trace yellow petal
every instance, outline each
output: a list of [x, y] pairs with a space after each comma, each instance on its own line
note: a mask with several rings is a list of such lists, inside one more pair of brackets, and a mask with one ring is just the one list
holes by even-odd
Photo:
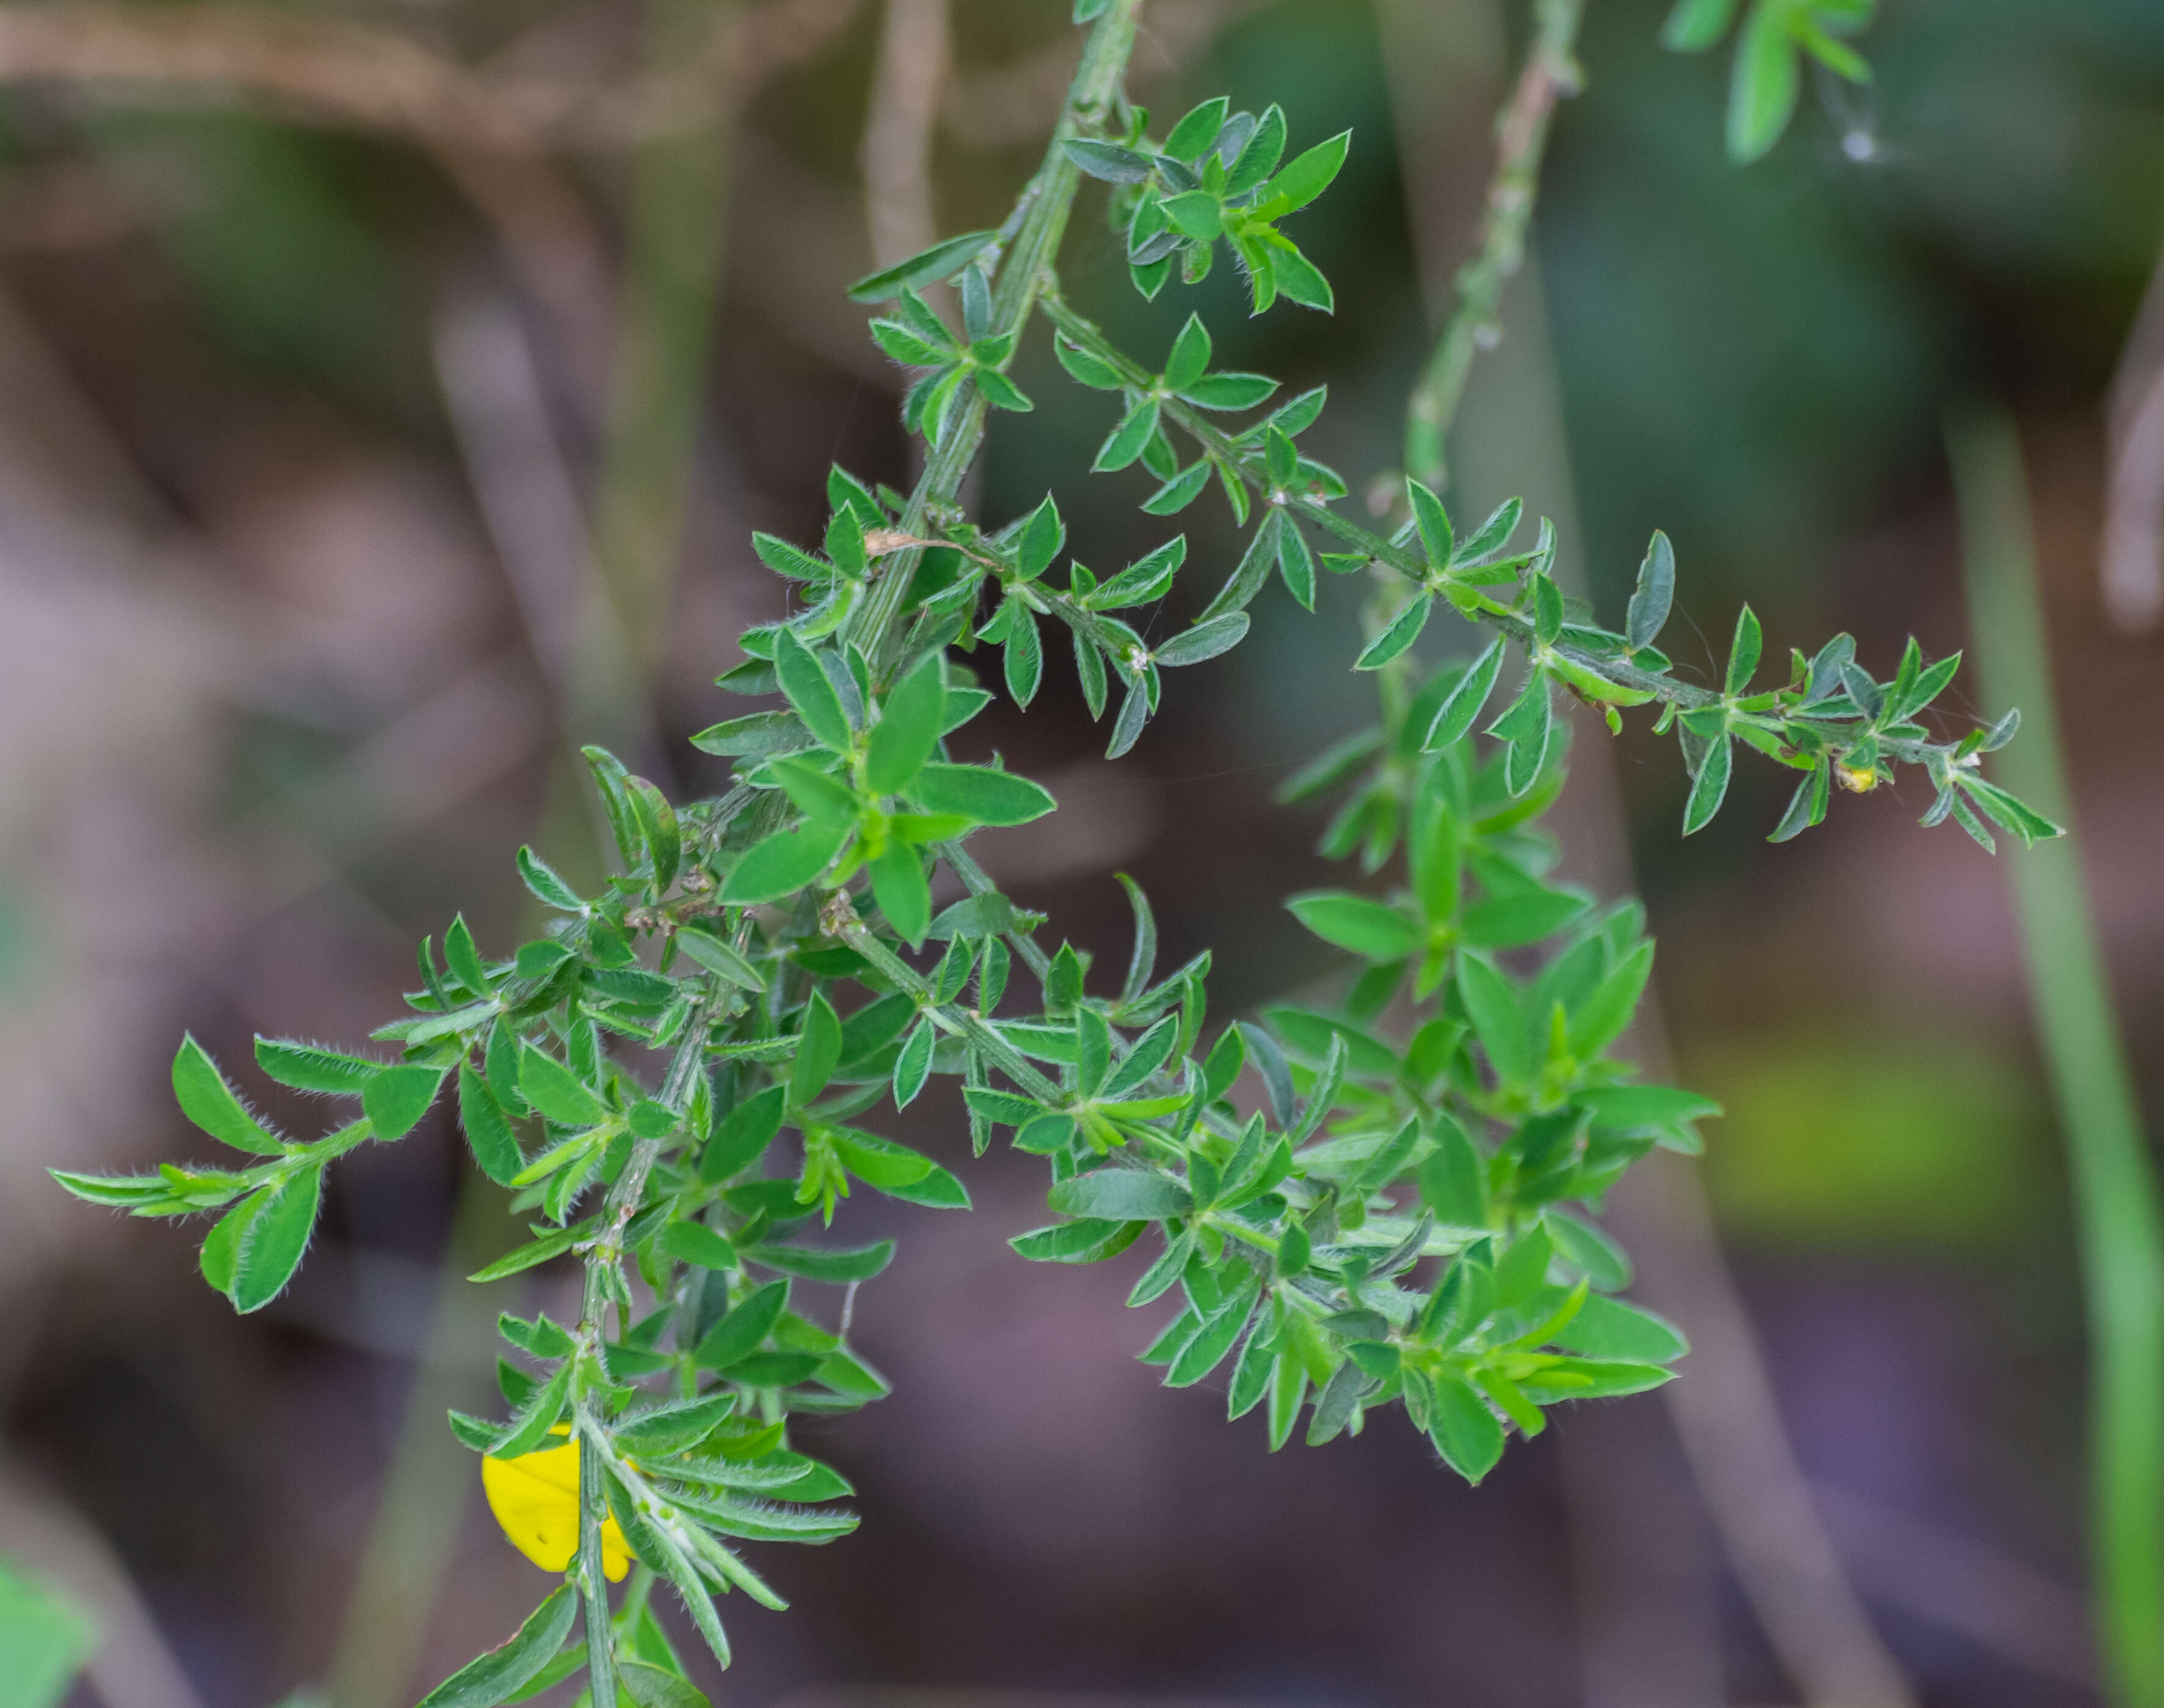
[[[580, 1449], [568, 1443], [508, 1459], [488, 1457], [482, 1461], [482, 1480], [490, 1509], [509, 1540], [529, 1559], [546, 1571], [560, 1574], [569, 1568], [576, 1552], [580, 1522]], [[622, 1581], [628, 1573], [631, 1555], [620, 1527], [612, 1517], [606, 1519], [601, 1533], [604, 1573], [611, 1582]]]

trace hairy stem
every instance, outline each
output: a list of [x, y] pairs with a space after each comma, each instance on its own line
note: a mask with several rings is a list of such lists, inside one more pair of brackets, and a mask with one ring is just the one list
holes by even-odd
[[1586, 0], [1536, 0], [1534, 39], [1513, 92], [1498, 122], [1499, 162], [1489, 190], [1477, 251], [1456, 277], [1458, 306], [1446, 325], [1408, 401], [1405, 472], [1439, 492], [1447, 484], [1447, 439], [1477, 352], [1500, 339], [1500, 308], [1503, 291], [1521, 266], [1552, 118], [1559, 98], [1577, 92], [1581, 76], [1573, 53]]
[[[2009, 869], [2040, 1032], [2072, 1171], [2090, 1332], [2091, 1546], [2104, 1673], [2120, 1708], [2158, 1708], [2164, 1704], [2164, 1216], [2085, 884], [2077, 838], [2071, 836], [2022, 855]], [[2060, 823], [2071, 826], [2072, 805], [2056, 716], [2020, 446], [2010, 421], [1996, 413], [1956, 424], [1950, 432], [1973, 626], [1986, 693], [1994, 703], [2024, 708], [2023, 740], [1997, 757], [2002, 779]]]
[[[614, 1708], [617, 1698], [613, 1658], [613, 1630], [601, 1536], [608, 1517], [601, 1443], [606, 1430], [575, 1377], [575, 1434], [579, 1443], [580, 1511], [577, 1571], [585, 1602], [591, 1708]], [[622, 1234], [644, 1197], [646, 1182], [666, 1140], [638, 1140], [604, 1204], [593, 1245], [585, 1255], [582, 1312], [572, 1357], [599, 1374], [607, 1316], [613, 1297], [611, 1274], [622, 1260]], [[666, 1076], [659, 1100], [680, 1109], [702, 1061], [712, 993], [711, 978], [708, 990], [695, 1007]]]
[[[1027, 207], [996, 278], [992, 296], [992, 336], [1019, 332], [1028, 317], [1062, 237], [1082, 175], [1062, 147], [1066, 139], [1088, 133], [1116, 97], [1134, 44], [1141, 0], [1114, 0], [1091, 32], [1046, 158], [1024, 196]], [[932, 516], [952, 507], [984, 438], [986, 401], [973, 383], [963, 385], [901, 519], [901, 532], [921, 537]], [[885, 560], [881, 576], [845, 626], [844, 638], [858, 646], [884, 675], [896, 661], [890, 655], [896, 625], [923, 548], [914, 546]]]

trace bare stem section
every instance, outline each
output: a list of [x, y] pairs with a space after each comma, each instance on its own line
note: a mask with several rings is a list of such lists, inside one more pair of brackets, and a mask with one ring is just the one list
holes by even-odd
[[[2009, 872], [2036, 1016], [2073, 1176], [2091, 1337], [2091, 1546], [2103, 1658], [2114, 1701], [2125, 1708], [2164, 1705], [2164, 1215], [2087, 892], [2077, 837], [2035, 849]], [[2011, 421], [1998, 412], [1954, 422], [1949, 434], [1973, 625], [1987, 695], [2001, 705], [2018, 698], [2030, 726], [2017, 752], [2001, 760], [2002, 775], [2063, 824], [2072, 825], [2072, 803], [2059, 736], [2020, 448]]]
[[1500, 338], [1500, 305], [1504, 290], [1521, 267], [1546, 144], [1557, 102], [1579, 87], [1581, 78], [1573, 50], [1586, 0], [1537, 0], [1534, 42], [1510, 98], [1498, 122], [1499, 165], [1489, 189], [1476, 253], [1457, 276], [1459, 304], [1445, 327], [1408, 402], [1405, 472], [1439, 491], [1446, 485], [1447, 436], [1477, 352]]

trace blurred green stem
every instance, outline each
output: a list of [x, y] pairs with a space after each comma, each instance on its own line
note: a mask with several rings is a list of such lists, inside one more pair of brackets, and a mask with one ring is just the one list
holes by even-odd
[[1458, 301], [1409, 400], [1405, 454], [1405, 473], [1440, 493], [1447, 483], [1447, 438], [1476, 354], [1501, 337], [1500, 302], [1505, 286], [1521, 265], [1541, 166], [1557, 102], [1581, 86], [1574, 46], [1586, 0], [1535, 0], [1534, 37], [1510, 100], [1498, 118], [1498, 166], [1489, 192], [1477, 251], [1455, 278]]
[[2023, 708], [2021, 738], [1995, 757], [1999, 780], [2069, 830], [2067, 836], [2014, 856], [2009, 873], [2039, 1028], [2073, 1176], [2091, 1339], [2091, 1543], [2100, 1646], [2112, 1700], [2124, 1708], [2164, 1708], [2164, 1220], [2086, 888], [2055, 704], [2020, 443], [2010, 419], [1996, 409], [1952, 421], [1948, 432], [1974, 636], [1983, 689], [1990, 705]]
[[430, 1323], [330, 1669], [329, 1691], [333, 1708], [398, 1708], [403, 1704], [454, 1554], [475, 1480], [469, 1454], [446, 1428], [447, 1410], [474, 1407], [484, 1399], [495, 1312], [486, 1296], [464, 1277], [507, 1250], [512, 1233], [502, 1211], [503, 1196], [469, 1167], [464, 1172]]
[[[724, 124], [649, 140], [634, 156], [625, 265], [593, 525], [596, 558], [644, 674], [651, 680], [666, 649], [670, 613], [687, 511], [721, 278], [729, 152]], [[646, 0], [646, 59], [655, 71], [678, 66], [714, 37], [717, 10], [733, 8], [736, 0]]]

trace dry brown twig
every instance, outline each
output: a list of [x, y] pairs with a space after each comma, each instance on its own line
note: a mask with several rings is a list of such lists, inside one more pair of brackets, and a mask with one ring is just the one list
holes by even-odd
[[769, 0], [762, 6], [725, 12], [707, 46], [679, 69], [597, 82], [479, 70], [452, 60], [392, 29], [247, 6], [208, 5], [181, 8], [101, 3], [0, 6], [0, 84], [42, 81], [129, 85], [137, 101], [151, 87], [199, 99], [207, 92], [265, 100], [310, 119], [383, 131], [429, 146], [530, 154], [560, 148], [611, 148], [711, 122], [780, 70], [801, 62], [827, 44], [856, 12], [859, 0]]
[[[995, 70], [975, 72], [950, 80], [941, 117], [950, 135], [973, 146], [990, 148], [1037, 142], [1048, 135], [1076, 63], [1079, 45], [1064, 37], [1039, 51]], [[1273, 0], [1159, 0], [1148, 9], [1131, 76], [1137, 83], [1176, 71], [1209, 45], [1224, 29], [1271, 4]]]
[[2160, 264], [2146, 294], [2109, 392], [2109, 478], [2101, 562], [2101, 591], [2107, 614], [2119, 629], [2134, 634], [2152, 631], [2164, 620], [2164, 264]]
[[875, 268], [887, 268], [931, 246], [938, 237], [931, 181], [931, 144], [942, 91], [950, 75], [950, 38], [948, 0], [887, 0], [879, 65], [859, 153], [867, 218]]

